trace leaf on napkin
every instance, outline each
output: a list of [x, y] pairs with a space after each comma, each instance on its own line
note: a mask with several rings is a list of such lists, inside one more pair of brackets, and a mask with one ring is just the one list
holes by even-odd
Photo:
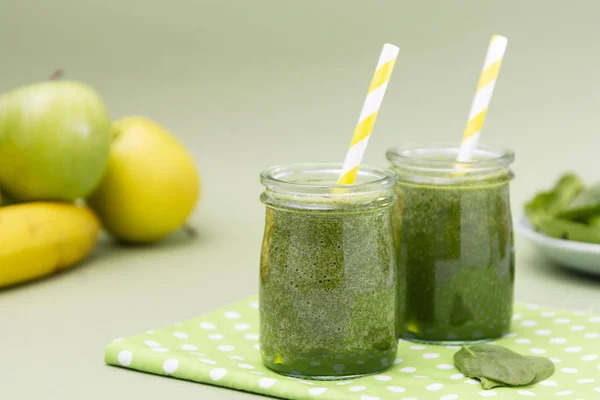
[[529, 383], [529, 385], [537, 383], [547, 379], [553, 375], [555, 371], [555, 366], [553, 362], [549, 359], [544, 357], [534, 356], [527, 356], [526, 358], [533, 364], [536, 371], [536, 375], [533, 381]]
[[524, 357], [513, 351], [501, 346], [485, 344], [480, 344], [471, 346], [464, 347], [454, 355], [454, 362], [458, 369], [466, 376], [474, 378], [487, 378], [510, 385], [525, 385], [535, 379], [536, 373], [535, 369], [532, 363]]
[[505, 386], [505, 384], [500, 382], [495, 381], [491, 379], [485, 378], [479, 378], [480, 382], [481, 380], [481, 385], [483, 389], [488, 390], [494, 388], [494, 387]]
[[531, 356], [524, 356], [502, 346], [486, 344], [479, 344], [470, 346], [463, 346], [454, 356], [455, 366], [467, 377], [480, 379], [483, 389], [489, 389], [500, 386], [523, 386], [533, 384], [546, 379], [554, 373], [554, 365], [552, 361], [543, 357]]

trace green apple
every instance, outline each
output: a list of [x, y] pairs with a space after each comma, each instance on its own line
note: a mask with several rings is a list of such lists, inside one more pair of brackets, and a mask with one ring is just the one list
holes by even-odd
[[81, 82], [65, 81], [46, 81], [21, 87], [0, 96], [0, 186], [5, 193], [18, 200], [72, 200], [84, 197], [94, 190], [101, 178], [107, 163], [110, 143], [110, 119], [102, 100], [93, 88]]

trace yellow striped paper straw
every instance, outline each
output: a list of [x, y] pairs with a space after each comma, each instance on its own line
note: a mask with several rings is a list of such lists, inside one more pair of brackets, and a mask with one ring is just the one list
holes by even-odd
[[343, 165], [342, 172], [337, 184], [353, 184], [356, 178], [357, 173], [364, 154], [379, 110], [388, 85], [389, 80], [392, 72], [400, 49], [394, 45], [385, 43], [383, 47], [372, 79], [367, 94], [358, 122]]
[[457, 162], [463, 162], [470, 161], [473, 156], [479, 140], [480, 135], [489, 105], [498, 76], [500, 68], [507, 45], [507, 40], [504, 36], [493, 35], [490, 42], [480, 77], [463, 137], [457, 158]]

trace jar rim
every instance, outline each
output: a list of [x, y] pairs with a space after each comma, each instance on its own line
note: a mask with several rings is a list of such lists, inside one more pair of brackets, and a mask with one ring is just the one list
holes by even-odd
[[445, 151], [448, 154], [458, 155], [459, 147], [455, 142], [451, 144], [442, 142], [422, 145], [413, 145], [399, 146], [388, 149], [386, 153], [386, 158], [395, 166], [418, 167], [436, 170], [454, 170], [463, 167], [471, 171], [477, 171], [503, 168], [507, 168], [515, 159], [515, 155], [513, 151], [507, 148], [499, 146], [483, 145], [478, 145], [475, 151], [475, 157], [479, 156], [481, 158], [476, 158], [470, 161], [456, 161], [456, 157], [445, 159], [435, 159], [422, 157], [425, 152]]
[[[261, 183], [268, 189], [279, 191], [285, 191], [299, 194], [326, 195], [339, 194], [343, 195], [352, 194], [361, 194], [373, 192], [378, 192], [392, 188], [397, 182], [397, 175], [395, 171], [389, 168], [377, 167], [362, 163], [357, 173], [357, 184], [337, 184], [337, 178], [341, 175], [343, 163], [294, 163], [282, 165], [275, 165], [261, 172], [260, 177]], [[299, 180], [303, 176], [313, 176], [313, 179]], [[328, 179], [318, 179], [319, 176]]]

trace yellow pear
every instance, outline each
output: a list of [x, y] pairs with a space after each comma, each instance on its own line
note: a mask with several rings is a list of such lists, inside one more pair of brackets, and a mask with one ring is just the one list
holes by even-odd
[[100, 218], [106, 231], [119, 241], [135, 243], [150, 243], [162, 239], [183, 225], [193, 210], [200, 196], [200, 177], [190, 153], [166, 128], [151, 120], [141, 117], [126, 117], [115, 122], [111, 129], [111, 144], [107, 168], [101, 182], [87, 202]]

